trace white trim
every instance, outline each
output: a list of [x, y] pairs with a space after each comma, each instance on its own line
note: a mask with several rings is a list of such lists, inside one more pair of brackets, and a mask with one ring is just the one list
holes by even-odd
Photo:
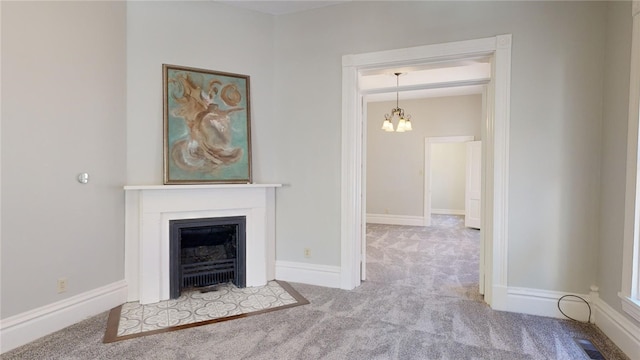
[[592, 296], [593, 316], [597, 327], [601, 329], [606, 336], [610, 339], [626, 354], [631, 357], [634, 354], [640, 354], [640, 328], [610, 306], [597, 296]]
[[[503, 285], [493, 285], [495, 286], [485, 288], [486, 291], [485, 296], [485, 301], [490, 304], [492, 308], [501, 310], [506, 311], [508, 308], [508, 299], [509, 301], [508, 292], [508, 287]], [[489, 279], [490, 277], [488, 274], [484, 279]], [[487, 300], [487, 296], [491, 296], [491, 300]], [[486, 270], [490, 270], [488, 267]]]
[[[360, 245], [360, 281], [365, 281], [367, 273], [367, 249], [366, 228], [367, 224], [366, 221], [362, 221], [360, 228], [360, 234], [361, 238]], [[367, 133], [368, 129], [366, 125], [362, 125], [362, 140], [360, 152], [360, 156], [362, 164], [361, 173], [366, 175], [367, 171], [367, 145], [368, 134]], [[362, 215], [366, 220], [367, 198], [367, 189], [366, 176], [362, 176], [360, 179], [361, 187], [360, 206]], [[362, 111], [359, 115], [362, 119], [358, 122], [365, 124], [368, 118], [366, 96], [359, 96], [358, 100], [360, 101]]]
[[366, 214], [366, 223], [381, 224], [397, 225], [416, 226], [425, 226], [425, 221], [424, 217], [420, 216], [399, 215], [381, 214]]
[[42, 307], [41, 307], [4, 319], [0, 320], [0, 336], [2, 340], [0, 344], [0, 353], [3, 353], [47, 335], [83, 320], [113, 308], [126, 302], [127, 294], [127, 283], [122, 280]]
[[312, 264], [296, 262], [280, 261], [276, 261], [276, 270], [275, 268], [276, 279], [280, 280], [307, 284], [335, 288], [340, 288], [341, 284], [340, 277], [340, 267], [334, 266]]
[[431, 226], [431, 215], [434, 211], [431, 207], [432, 202], [431, 193], [432, 174], [431, 169], [431, 145], [435, 143], [462, 143], [472, 141], [474, 141], [474, 136], [450, 136], [448, 137], [425, 137], [424, 146], [424, 169], [423, 198], [423, 216], [425, 220], [424, 225], [427, 226]]
[[622, 293], [618, 294], [622, 301], [622, 310], [637, 321], [640, 322], [640, 302], [636, 299], [622, 295]]
[[210, 184], [188, 185], [125, 185], [124, 188], [126, 190], [177, 190], [200, 189], [198, 190], [207, 189], [220, 189], [224, 188], [227, 189], [248, 188], [275, 188], [282, 187], [282, 184], [267, 184], [250, 183], [246, 184]]
[[[481, 194], [480, 194], [482, 210], [481, 209], [480, 230], [480, 243], [479, 266], [478, 281], [479, 279], [479, 293], [485, 296], [485, 301], [491, 304], [491, 294], [485, 290], [486, 284], [486, 265], [488, 257], [487, 252], [488, 247], [486, 244], [487, 235], [486, 237], [487, 227], [486, 223], [487, 217], [486, 212], [490, 209], [486, 205], [487, 194], [486, 187], [488, 185], [486, 179], [488, 156], [485, 142], [481, 142]], [[482, 92], [482, 118], [485, 123], [489, 121], [485, 119], [493, 118], [494, 114], [492, 110], [494, 108], [493, 104], [489, 104], [488, 88], [493, 84], [491, 82], [483, 87]], [[488, 138], [487, 134], [489, 131], [486, 126], [482, 126], [480, 140]]]
[[[487, 271], [489, 290], [494, 286], [508, 286], [508, 220], [509, 168], [509, 142], [510, 108], [511, 51], [512, 35], [501, 35], [496, 37], [497, 47], [494, 59], [494, 73], [492, 79], [494, 83], [493, 92], [493, 97], [495, 104], [493, 108], [494, 116], [488, 118], [489, 128], [493, 128], [493, 132], [488, 132], [487, 139], [483, 139], [483, 143], [487, 145], [487, 157], [492, 159], [491, 166], [486, 167], [487, 171], [492, 173], [491, 181], [487, 181], [487, 188], [491, 188], [491, 201], [484, 201], [489, 204], [493, 211], [487, 211], [483, 214], [492, 222], [487, 224], [491, 229], [491, 235], [485, 235], [487, 244], [492, 253], [488, 261]], [[498, 305], [502, 299], [496, 299], [495, 294], [489, 293], [489, 303], [495, 310], [502, 310]]]
[[[407, 85], [402, 85], [390, 87], [369, 89], [364, 89], [360, 92], [364, 95], [368, 95], [385, 94], [399, 92], [403, 92], [438, 89], [444, 89], [458, 87], [483, 86], [489, 83], [490, 78], [485, 78], [483, 79], [465, 80], [449, 81], [434, 83]], [[404, 95], [402, 99], [407, 99]], [[381, 100], [377, 99], [375, 100], [379, 101]]]
[[640, 312], [640, 307], [636, 302], [640, 297], [640, 214], [640, 194], [638, 180], [638, 162], [640, 158], [638, 153], [640, 106], [640, 57], [640, 14], [638, 10], [640, 6], [638, 1], [633, 2], [633, 25], [631, 59], [630, 78], [627, 151], [625, 203], [624, 234], [621, 298], [629, 298], [636, 301], [623, 302], [623, 310], [631, 315]]
[[462, 136], [458, 136], [436, 137], [427, 137], [425, 138], [425, 142], [430, 144], [435, 143], [456, 143], [473, 141], [475, 140], [474, 136], [470, 135], [464, 135]]
[[342, 90], [343, 102], [342, 127], [341, 178], [341, 288], [349, 290], [359, 286], [361, 281], [360, 270], [360, 257], [363, 233], [361, 227], [364, 210], [361, 201], [363, 194], [362, 184], [363, 148], [363, 124], [359, 114], [358, 107], [362, 108], [362, 103], [358, 101], [362, 96], [358, 93], [358, 67], [348, 64], [356, 61], [350, 56], [343, 56], [343, 73]]
[[483, 128], [489, 129], [483, 142], [486, 146], [487, 164], [485, 213], [488, 220], [484, 227], [487, 245], [485, 299], [494, 309], [501, 310], [506, 302], [506, 293], [500, 289], [507, 287], [508, 241], [508, 201], [510, 93], [511, 55], [512, 38], [510, 34], [487, 38], [352, 55], [343, 55], [342, 97], [341, 198], [341, 289], [352, 289], [360, 285], [360, 257], [363, 233], [361, 227], [363, 220], [362, 198], [363, 164], [362, 160], [363, 144], [363, 123], [358, 82], [359, 72], [364, 70], [389, 68], [457, 59], [466, 59], [479, 56], [492, 55], [491, 106], [493, 116], [488, 116]]
[[[537, 289], [513, 287], [507, 288], [507, 305], [505, 310], [513, 312], [542, 316], [567, 319], [558, 309], [558, 301], [562, 296], [567, 295], [579, 296], [589, 302], [590, 295], [561, 292]], [[574, 297], [567, 297], [562, 300], [561, 305], [562, 311], [574, 319], [587, 322], [589, 316], [589, 307], [581, 300]]]
[[431, 59], [432, 62], [466, 58], [492, 54], [496, 46], [496, 37], [485, 38], [421, 46], [368, 53], [353, 55], [347, 55], [343, 56], [343, 67], [376, 68], [382, 66], [396, 65], [400, 63], [407, 64], [416, 64], [423, 63], [425, 59]]
[[[275, 225], [266, 223], [275, 219], [275, 215], [267, 213], [275, 210], [275, 204], [266, 201], [275, 201], [274, 187], [249, 187], [241, 186], [232, 188], [207, 186], [203, 187], [186, 187], [179, 191], [169, 187], [157, 189], [129, 189], [125, 191], [126, 221], [131, 222], [125, 224], [125, 279], [129, 285], [129, 301], [139, 300], [141, 304], [149, 304], [168, 299], [170, 295], [170, 220], [240, 216], [246, 217], [246, 264], [245, 268], [246, 286], [258, 286], [266, 284], [269, 276], [275, 273], [270, 269], [275, 266], [275, 235], [267, 232], [275, 230]], [[267, 258], [268, 254], [274, 258]]]
[[451, 215], [465, 215], [466, 213], [464, 209], [435, 209], [431, 208], [431, 214]]

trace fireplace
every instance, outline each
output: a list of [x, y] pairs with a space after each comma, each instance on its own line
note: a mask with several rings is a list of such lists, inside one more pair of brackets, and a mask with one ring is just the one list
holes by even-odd
[[170, 298], [175, 299], [179, 297], [183, 289], [192, 288], [203, 288], [222, 283], [230, 282], [243, 289], [246, 285], [245, 251], [246, 247], [246, 217], [242, 216], [231, 217], [200, 218], [194, 219], [170, 220]]
[[245, 285], [249, 287], [266, 285], [267, 281], [275, 278], [275, 189], [281, 185], [275, 184], [214, 184], [210, 185], [172, 185], [126, 186], [125, 278], [128, 286], [128, 301], [139, 301], [142, 305], [170, 299], [171, 278], [170, 273], [170, 221], [196, 219], [244, 217], [246, 221], [245, 238]]

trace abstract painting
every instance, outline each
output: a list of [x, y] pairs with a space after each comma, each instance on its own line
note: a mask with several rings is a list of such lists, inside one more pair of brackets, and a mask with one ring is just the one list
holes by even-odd
[[163, 64], [164, 130], [164, 184], [244, 183], [251, 183], [251, 158], [249, 76], [194, 68]]

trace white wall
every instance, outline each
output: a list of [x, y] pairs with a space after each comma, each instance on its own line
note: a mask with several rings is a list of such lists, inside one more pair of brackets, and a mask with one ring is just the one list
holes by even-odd
[[[292, 185], [278, 192], [278, 258], [284, 260], [338, 265], [340, 261], [340, 228], [341, 60], [344, 55], [486, 37], [513, 33], [511, 91], [510, 162], [508, 284], [512, 286], [585, 293], [596, 280], [595, 260], [598, 237], [600, 165], [600, 136], [606, 8], [606, 2], [466, 2], [462, 5], [454, 2], [352, 2], [312, 11], [278, 17], [276, 25], [275, 127], [281, 129], [282, 137], [273, 150], [281, 155], [277, 164], [278, 173]], [[320, 249], [312, 260], [304, 260], [302, 248]], [[398, 26], [380, 26], [389, 22], [389, 14], [403, 21]]]
[[453, 213], [465, 212], [466, 158], [466, 143], [435, 143], [431, 145], [431, 185], [432, 201], [431, 205], [432, 211], [438, 211], [446, 213], [453, 210]]
[[[126, 119], [125, 114], [125, 5], [119, 2], [2, 2], [2, 163], [2, 247], [1, 270], [2, 297], [1, 318], [7, 317], [78, 295], [123, 279], [124, 196]], [[60, 276], [68, 279], [68, 292], [57, 294], [57, 280]], [[84, 186], [76, 181], [77, 173], [90, 173], [90, 182]]]
[[416, 216], [423, 216], [424, 204], [424, 143], [426, 137], [455, 136], [473, 136], [479, 140], [481, 135], [482, 95], [471, 95], [431, 98], [401, 101], [400, 105], [412, 118], [412, 131], [403, 133], [387, 132], [380, 129], [384, 116], [396, 105], [395, 101], [387, 102], [372, 102], [367, 104], [367, 213]]
[[155, 185], [163, 183], [163, 142], [162, 63], [250, 75], [250, 88], [253, 174], [254, 182], [277, 182], [282, 180], [272, 162], [277, 155], [273, 150], [278, 137], [278, 129], [271, 126], [274, 103], [273, 16], [232, 7], [215, 2], [191, 1], [134, 2], [127, 3], [127, 185]]

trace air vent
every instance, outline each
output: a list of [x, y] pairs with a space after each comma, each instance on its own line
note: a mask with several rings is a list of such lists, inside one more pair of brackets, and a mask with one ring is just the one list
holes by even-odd
[[582, 339], [575, 339], [576, 342], [589, 358], [589, 359], [596, 360], [606, 360], [604, 356], [601, 353], [590, 340]]

